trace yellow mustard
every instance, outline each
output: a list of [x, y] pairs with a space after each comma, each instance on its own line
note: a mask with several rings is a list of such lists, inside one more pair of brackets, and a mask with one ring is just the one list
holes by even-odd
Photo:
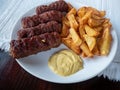
[[80, 57], [81, 56], [79, 56], [72, 51], [70, 50], [62, 50], [56, 53], [51, 56], [48, 62], [48, 65], [53, 72], [62, 76], [68, 76], [75, 73], [83, 68], [83, 63]]

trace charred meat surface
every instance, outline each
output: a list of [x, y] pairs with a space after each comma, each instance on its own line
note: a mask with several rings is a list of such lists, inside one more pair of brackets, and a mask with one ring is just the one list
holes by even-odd
[[63, 14], [61, 12], [53, 10], [49, 11], [43, 13], [39, 15], [30, 16], [28, 17], [24, 17], [21, 22], [22, 24], [23, 29], [24, 28], [28, 28], [36, 26], [42, 23], [45, 23], [51, 21], [56, 21], [61, 23], [62, 21]]
[[29, 28], [22, 29], [17, 32], [18, 37], [19, 39], [24, 38], [31, 37], [37, 35], [44, 34], [42, 33], [47, 33], [56, 32], [61, 33], [62, 26], [61, 25], [61, 24], [55, 21], [51, 21], [49, 22], [40, 24], [37, 26]]
[[68, 12], [68, 6], [66, 2], [62, 0], [58, 0], [60, 1], [56, 1], [47, 6], [48, 5], [42, 5], [37, 7], [36, 10], [37, 15], [38, 15], [44, 12], [52, 10], [55, 10], [63, 12]]
[[58, 46], [61, 44], [61, 39], [60, 35], [56, 32], [51, 32], [53, 33], [47, 33], [36, 36], [30, 37], [32, 38], [27, 38], [16, 40], [12, 40], [10, 43], [10, 53], [12, 57], [18, 59], [18, 58], [22, 58], [30, 55], [35, 54], [42, 51], [45, 51]]

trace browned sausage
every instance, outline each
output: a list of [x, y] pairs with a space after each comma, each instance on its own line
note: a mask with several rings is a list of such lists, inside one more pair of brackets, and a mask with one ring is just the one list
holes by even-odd
[[56, 21], [61, 23], [62, 21], [63, 14], [62, 13], [58, 11], [52, 10], [53, 11], [48, 11], [43, 13], [39, 15], [30, 16], [28, 17], [24, 17], [22, 20], [22, 24], [23, 28], [28, 28], [36, 26], [41, 23], [45, 23], [51, 21]]
[[38, 36], [34, 36], [30, 38], [26, 38], [17, 40], [12, 40], [10, 43], [10, 53], [13, 58], [18, 58], [16, 59], [21, 58], [34, 54], [35, 54], [42, 51], [45, 51], [58, 46], [61, 44], [61, 39], [60, 35], [56, 32], [51, 32], [53, 33], [48, 33], [42, 34]]
[[49, 5], [42, 5], [37, 7], [36, 10], [37, 15], [38, 15], [44, 12], [52, 10], [55, 10], [63, 12], [68, 12], [68, 5], [65, 1], [61, 0], [60, 1], [56, 1], [52, 3]]
[[61, 24], [55, 21], [51, 21], [49, 22], [40, 24], [37, 26], [29, 28], [22, 29], [17, 32], [18, 37], [19, 39], [24, 38], [31, 37], [37, 35], [44, 34], [42, 33], [46, 33], [49, 32], [47, 33], [56, 32], [61, 33], [62, 28]]

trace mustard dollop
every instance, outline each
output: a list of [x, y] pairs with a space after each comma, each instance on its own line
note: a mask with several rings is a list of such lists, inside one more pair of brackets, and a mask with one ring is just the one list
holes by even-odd
[[48, 62], [48, 65], [53, 72], [62, 76], [68, 76], [75, 73], [83, 68], [83, 63], [79, 55], [75, 54], [73, 51], [69, 50], [62, 50], [56, 53], [51, 56]]

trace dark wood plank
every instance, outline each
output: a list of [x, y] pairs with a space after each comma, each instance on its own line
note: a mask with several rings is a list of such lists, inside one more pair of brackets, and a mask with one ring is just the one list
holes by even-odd
[[31, 75], [21, 68], [17, 62], [12, 58], [9, 55], [9, 54], [2, 51], [0, 51], [0, 90], [104, 90], [102, 89], [107, 90], [120, 90], [120, 82], [111, 81], [106, 78], [105, 79], [102, 77], [98, 78], [100, 77], [95, 77], [89, 80], [83, 82], [71, 84], [58, 84], [49, 82], [42, 80], [39, 79]]

